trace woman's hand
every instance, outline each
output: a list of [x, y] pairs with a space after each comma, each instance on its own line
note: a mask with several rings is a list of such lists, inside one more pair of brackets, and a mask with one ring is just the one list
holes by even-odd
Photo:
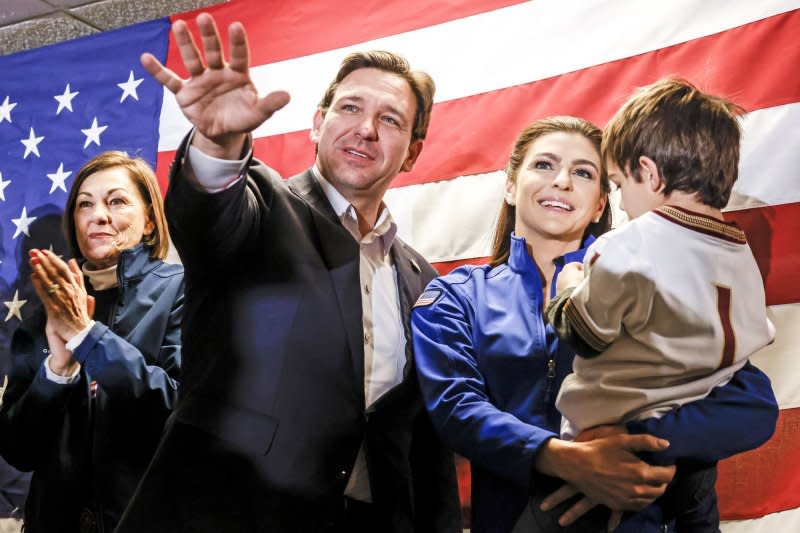
[[45, 308], [47, 315], [47, 329], [66, 343], [84, 329], [90, 322], [94, 306], [94, 300], [87, 293], [84, 285], [83, 276], [74, 258], [67, 264], [50, 251], [33, 249], [30, 253], [30, 262], [33, 272], [31, 279], [34, 288]]
[[565, 264], [557, 278], [556, 287], [557, 292], [562, 292], [565, 288], [574, 287], [578, 285], [583, 281], [585, 276], [582, 263], [578, 262], [572, 262]]
[[67, 350], [65, 341], [58, 335], [57, 335], [48, 320], [45, 330], [50, 352], [50, 358], [48, 364], [51, 371], [60, 376], [72, 376], [75, 372], [78, 366], [78, 362], [74, 360], [72, 353]]
[[[570, 525], [599, 504], [598, 502], [584, 496], [559, 517], [559, 523], [562, 527]], [[583, 432], [576, 437], [575, 442], [586, 442], [596, 439], [617, 435], [628, 434], [624, 425], [604, 425], [594, 427]], [[541, 509], [546, 512], [553, 509], [565, 501], [582, 492], [568, 482], [542, 500]], [[620, 523], [623, 515], [622, 511], [612, 511], [606, 528], [609, 533], [613, 532]]]
[[569, 524], [597, 504], [605, 505], [615, 511], [638, 511], [662, 495], [675, 473], [675, 466], [652, 466], [639, 459], [635, 454], [642, 451], [658, 452], [668, 447], [669, 442], [649, 435], [629, 435], [623, 426], [606, 426], [593, 429], [579, 437], [582, 441], [569, 442], [551, 438], [537, 456], [536, 469], [545, 474], [562, 478], [573, 486], [560, 493], [556, 492], [544, 500], [549, 508], [580, 491], [591, 501], [580, 500], [568, 513], [569, 523], [565, 520], [563, 525]]

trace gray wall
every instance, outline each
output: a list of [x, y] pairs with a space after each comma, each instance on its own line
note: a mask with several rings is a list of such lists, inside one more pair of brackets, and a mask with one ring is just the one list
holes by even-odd
[[0, 0], [0, 55], [5, 55], [129, 25], [140, 22], [225, 2], [228, 0]]

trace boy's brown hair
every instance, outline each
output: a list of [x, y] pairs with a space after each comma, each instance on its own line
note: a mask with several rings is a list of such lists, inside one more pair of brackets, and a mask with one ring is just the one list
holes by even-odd
[[727, 203], [738, 174], [741, 129], [738, 119], [744, 111], [741, 107], [724, 98], [703, 92], [687, 81], [679, 78], [669, 78], [638, 89], [610, 120], [603, 133], [602, 154], [604, 161], [615, 165], [640, 183], [638, 159], [643, 155], [655, 161], [665, 186], [662, 194], [667, 195], [676, 190], [696, 194], [704, 204], [722, 209]]

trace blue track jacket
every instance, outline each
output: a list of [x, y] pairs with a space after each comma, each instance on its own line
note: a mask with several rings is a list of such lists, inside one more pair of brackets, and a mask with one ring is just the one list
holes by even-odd
[[[434, 425], [447, 444], [472, 462], [472, 532], [510, 532], [529, 497], [534, 457], [545, 441], [558, 435], [561, 416], [553, 405], [562, 380], [572, 369], [573, 352], [566, 344], [559, 344], [553, 328], [544, 324], [540, 272], [527, 252], [524, 238], [512, 236], [509, 261], [495, 268], [488, 266], [463, 266], [431, 282], [412, 311], [414, 350], [422, 393]], [[768, 377], [748, 363], [726, 386], [715, 389], [707, 398], [687, 405], [660, 418], [627, 423], [629, 433], [648, 433], [670, 440], [671, 447], [656, 458], [659, 463], [672, 464], [677, 457], [712, 462], [760, 445], [772, 435], [778, 410]], [[593, 237], [588, 238], [581, 249], [557, 259], [552, 287], [565, 262], [581, 261]]]

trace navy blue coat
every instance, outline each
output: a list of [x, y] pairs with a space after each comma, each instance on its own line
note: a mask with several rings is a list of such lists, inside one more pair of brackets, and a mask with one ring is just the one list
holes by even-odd
[[[48, 348], [45, 332], [46, 316], [42, 308], [21, 324], [13, 336], [11, 345], [12, 365], [0, 412], [0, 453], [13, 466], [21, 470], [34, 472], [25, 509], [26, 532], [77, 532], [82, 509], [89, 506], [97, 518], [99, 531], [112, 531], [134, 491], [157, 446], [164, 424], [176, 400], [181, 362], [180, 326], [183, 309], [183, 268], [150, 258], [141, 244], [121, 253], [118, 265], [118, 298], [108, 317], [98, 317], [88, 336], [75, 350], [74, 356], [81, 364], [79, 378], [74, 384], [64, 385], [47, 380], [43, 364]], [[96, 397], [92, 402], [90, 385], [93, 380], [97, 382]]]

